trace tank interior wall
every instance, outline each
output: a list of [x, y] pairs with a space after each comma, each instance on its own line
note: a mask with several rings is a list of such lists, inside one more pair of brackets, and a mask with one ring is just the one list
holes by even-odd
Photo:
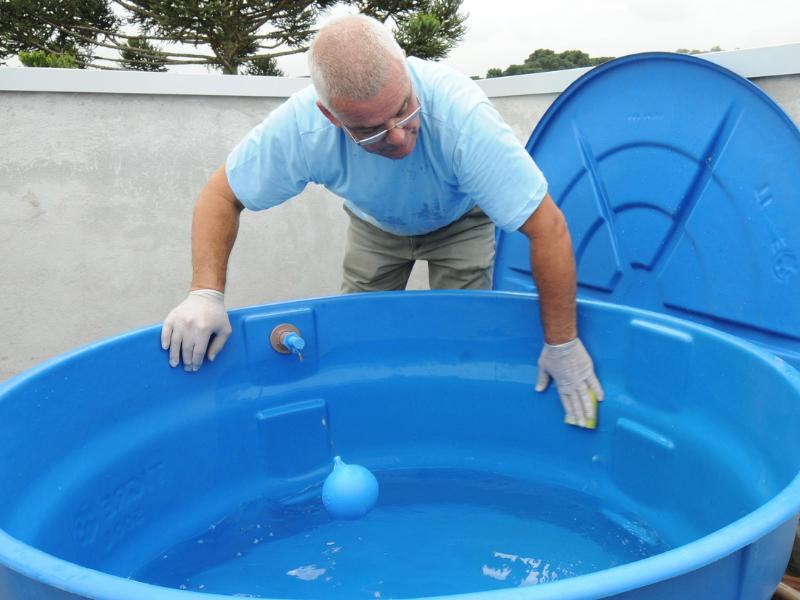
[[[607, 425], [595, 433], [563, 426], [537, 427], [536, 423], [559, 423], [562, 411], [553, 389], [541, 398], [532, 398], [536, 367], [526, 358], [541, 342], [534, 299], [506, 294], [433, 295], [328, 299], [237, 311], [233, 322], [243, 333], [216, 362], [195, 375], [169, 369], [158, 351], [156, 327], [133, 333], [79, 353], [8, 388], [0, 405], [0, 436], [7, 441], [0, 454], [0, 487], [19, 491], [0, 498], [0, 527], [19, 540], [77, 563], [127, 577], [132, 564], [198, 532], [248, 499], [294, 492], [321, 480], [335, 448], [374, 469], [435, 466], [463, 467], [553, 482], [607, 501], [614, 515], [635, 514], [646, 523], [660, 523], [656, 534], [673, 546], [687, 543], [753, 511], [784, 488], [800, 470], [800, 414], [797, 407], [797, 373], [785, 379], [781, 365], [703, 331], [617, 309], [586, 306], [580, 310], [590, 352], [595, 339], [610, 338], [600, 374], [611, 401], [602, 407], [602, 418]], [[298, 324], [308, 340], [306, 361], [275, 353], [266, 343], [273, 326], [288, 321]], [[717, 372], [725, 364], [727, 375], [691, 376]], [[762, 411], [766, 395], [773, 411]], [[686, 377], [674, 377], [675, 364]]]

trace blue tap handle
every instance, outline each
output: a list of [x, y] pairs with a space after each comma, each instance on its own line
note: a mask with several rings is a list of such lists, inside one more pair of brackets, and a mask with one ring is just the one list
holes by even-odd
[[291, 352], [295, 354], [300, 355], [305, 346], [305, 342], [303, 338], [296, 334], [291, 332], [284, 336], [282, 342], [284, 346], [291, 350]]

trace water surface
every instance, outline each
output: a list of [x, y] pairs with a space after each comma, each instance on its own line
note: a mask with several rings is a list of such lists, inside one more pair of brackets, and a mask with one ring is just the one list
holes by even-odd
[[431, 469], [376, 472], [380, 485], [379, 503], [371, 513], [357, 521], [336, 521], [329, 518], [321, 504], [318, 491], [280, 503], [261, 499], [242, 506], [198, 535], [165, 551], [130, 577], [141, 581], [181, 589], [258, 598], [336, 599], [421, 597], [541, 584], [612, 567], [668, 550], [657, 532], [634, 517], [610, 511], [593, 498], [567, 489], [482, 473], [456, 470]]

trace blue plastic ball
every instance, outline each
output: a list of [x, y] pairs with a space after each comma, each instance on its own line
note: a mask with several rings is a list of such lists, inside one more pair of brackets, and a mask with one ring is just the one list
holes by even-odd
[[334, 459], [334, 468], [325, 480], [322, 490], [322, 501], [327, 511], [333, 518], [342, 519], [357, 519], [367, 514], [376, 504], [378, 496], [378, 483], [374, 475], [365, 467], [358, 465], [350, 465], [343, 462], [337, 455]]

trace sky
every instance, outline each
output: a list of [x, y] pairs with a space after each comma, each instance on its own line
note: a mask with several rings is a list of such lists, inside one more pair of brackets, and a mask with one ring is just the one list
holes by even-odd
[[[800, 43], [800, 0], [463, 0], [461, 12], [468, 14], [466, 38], [442, 61], [469, 76], [484, 76], [490, 68], [506, 69], [510, 64], [520, 63], [537, 48], [548, 48], [556, 51], [581, 50], [593, 56], [618, 56], [645, 51], [674, 51], [681, 48], [707, 50], [715, 46], [730, 50]], [[278, 58], [278, 65], [288, 77], [308, 76], [305, 54]], [[219, 73], [204, 66], [187, 66], [170, 68], [172, 72], [194, 73]], [[321, 24], [349, 9], [336, 9], [321, 20]], [[16, 67], [16, 59], [8, 63]]]
[[[468, 31], [464, 40], [443, 62], [468, 75], [485, 76], [487, 70], [496, 67], [504, 69], [510, 64], [523, 62], [528, 55], [538, 48], [549, 48], [558, 52], [577, 49], [595, 56], [616, 56], [645, 51], [674, 51], [680, 48], [707, 50], [715, 46], [728, 50], [769, 46], [800, 42], [800, 0], [529, 0], [463, 0], [462, 11], [469, 14], [466, 23]], [[279, 59], [279, 65], [289, 77], [308, 75], [304, 55]]]

